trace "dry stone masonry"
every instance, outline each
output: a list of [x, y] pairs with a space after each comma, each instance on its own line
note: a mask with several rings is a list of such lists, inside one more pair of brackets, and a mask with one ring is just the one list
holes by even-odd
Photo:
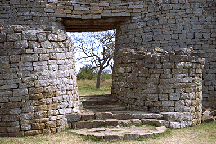
[[[76, 79], [74, 55], [74, 46], [65, 32], [92, 31], [96, 31], [112, 29], [116, 29], [116, 41], [115, 62], [113, 72], [113, 84], [112, 93], [132, 108], [145, 111], [160, 112], [164, 111], [171, 112], [187, 113], [192, 117], [189, 121], [195, 124], [200, 123], [202, 104], [204, 109], [208, 108], [216, 110], [216, 2], [211, 0], [102, 0], [0, 0], [0, 136], [25, 136], [34, 135], [42, 133], [59, 132], [63, 130], [67, 125], [67, 120], [66, 115], [73, 113], [74, 106], [79, 100], [76, 84]], [[188, 49], [192, 47], [197, 56]], [[202, 58], [205, 58], [205, 62], [204, 69], [202, 69], [204, 63]], [[178, 49], [187, 47], [186, 51]]]
[[26, 26], [12, 25], [9, 33], [6, 37], [2, 51], [0, 58], [1, 62], [1, 84], [0, 88], [1, 112], [1, 133], [4, 137], [8, 132], [10, 136], [34, 135], [35, 134], [51, 132], [56, 132], [64, 130], [67, 123], [65, 116], [66, 113], [71, 113], [74, 102], [78, 100], [76, 86], [76, 82], [74, 58], [74, 51], [73, 46], [70, 40], [66, 35], [64, 31], [59, 30], [45, 31], [38, 29], [32, 29]]
[[116, 94], [119, 99], [125, 103], [129, 104], [132, 109], [157, 113], [162, 112], [182, 112], [186, 114], [191, 114], [192, 118], [190, 123], [196, 124], [201, 122], [202, 102], [202, 70], [204, 66], [204, 59], [196, 56], [191, 56], [198, 54], [192, 53], [190, 49], [181, 49], [177, 51], [173, 52], [168, 52], [157, 47], [153, 50], [146, 51], [142, 49], [138, 51], [134, 52], [133, 49], [121, 49], [122, 54], [119, 54], [119, 58], [123, 57], [122, 58], [118, 66], [119, 66], [113, 75], [114, 79], [113, 86], [114, 87], [113, 94]]

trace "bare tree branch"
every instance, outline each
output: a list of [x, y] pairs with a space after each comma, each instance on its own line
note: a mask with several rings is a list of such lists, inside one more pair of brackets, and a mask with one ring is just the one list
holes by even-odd
[[94, 69], [98, 69], [98, 76], [96, 88], [100, 88], [100, 79], [102, 71], [107, 67], [110, 66], [112, 67], [112, 63], [111, 61], [113, 60], [115, 45], [115, 31], [108, 31], [104, 32], [94, 33], [89, 33], [81, 38], [75, 38], [75, 40], [80, 44], [75, 48], [82, 52], [85, 56], [82, 56], [76, 60], [89, 59], [92, 63], [92, 65]]

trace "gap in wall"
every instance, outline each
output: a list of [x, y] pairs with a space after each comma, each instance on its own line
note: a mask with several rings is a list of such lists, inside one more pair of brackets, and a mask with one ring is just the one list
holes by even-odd
[[[67, 34], [71, 39], [74, 44], [75, 54], [76, 66], [77, 80], [78, 78], [77, 84], [78, 82], [79, 95], [92, 95], [111, 94], [112, 78], [112, 67], [114, 62], [113, 58], [115, 47], [115, 29], [111, 30], [104, 31], [90, 32], [67, 32]], [[98, 74], [101, 74], [100, 88], [96, 88], [96, 84], [98, 87]], [[86, 71], [89, 70], [89, 71], [85, 73], [88, 75], [81, 74]], [[101, 67], [106, 67], [104, 68], [99, 68]], [[88, 69], [91, 69], [92, 67], [92, 71]]]

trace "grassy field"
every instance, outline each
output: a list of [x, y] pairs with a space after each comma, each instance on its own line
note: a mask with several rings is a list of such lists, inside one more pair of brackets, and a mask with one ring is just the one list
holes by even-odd
[[185, 128], [181, 129], [169, 129], [164, 133], [160, 135], [150, 138], [136, 140], [124, 141], [123, 140], [114, 142], [109, 142], [94, 140], [88, 137], [79, 136], [74, 134], [70, 133], [69, 129], [65, 132], [54, 134], [45, 135], [41, 135], [17, 138], [0, 138], [0, 144], [91, 144], [102, 143], [106, 144], [110, 143], [117, 144], [216, 144], [216, 121], [212, 122], [206, 123], [192, 127]]
[[111, 89], [112, 83], [111, 75], [106, 76], [102, 75], [101, 86], [101, 88], [99, 89], [96, 88], [96, 79], [89, 80], [85, 79], [82, 79], [77, 81], [78, 87], [79, 95], [94, 95], [109, 94], [111, 93]]

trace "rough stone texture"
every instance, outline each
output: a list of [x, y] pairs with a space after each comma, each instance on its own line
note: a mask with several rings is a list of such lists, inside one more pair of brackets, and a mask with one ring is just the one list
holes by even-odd
[[[216, 109], [216, 33], [215, 29], [216, 23], [216, 14], [215, 1], [202, 1], [198, 0], [184, 1], [151, 0], [141, 1], [134, 0], [116, 1], [94, 0], [87, 1], [81, 0], [71, 1], [55, 0], [33, 1], [9, 0], [0, 2], [0, 114], [0, 123], [7, 123], [0, 126], [4, 131], [0, 131], [0, 136], [16, 136], [12, 129], [16, 130], [17, 136], [27, 136], [37, 134], [62, 131], [65, 126], [65, 115], [72, 113], [73, 103], [78, 100], [74, 59], [74, 49], [69, 37], [66, 35], [66, 31], [92, 31], [112, 29], [117, 29], [116, 42], [115, 63], [113, 71], [113, 86], [112, 93], [116, 95], [121, 100], [131, 105], [130, 107], [144, 111], [154, 111], [189, 112], [193, 117], [192, 123], [199, 123], [201, 115], [201, 100], [204, 108]], [[192, 57], [177, 49], [193, 47], [194, 51], [198, 51], [198, 56], [206, 59], [203, 71], [201, 59]], [[167, 51], [175, 50], [174, 56], [169, 51], [167, 55], [149, 54], [144, 56], [145, 51], [156, 47], [159, 47]], [[36, 131], [34, 128], [36, 128], [35, 122], [41, 124]], [[144, 57], [149, 61], [142, 62]], [[124, 50], [128, 51], [126, 55], [123, 54]], [[16, 126], [12, 126], [13, 123], [18, 123]], [[43, 129], [43, 124], [48, 127]], [[203, 83], [200, 83], [203, 75]], [[158, 49], [159, 53], [164, 51]]]
[[[135, 51], [132, 49], [125, 49], [119, 50], [119, 58], [123, 58], [122, 59], [119, 64], [118, 68], [113, 75], [115, 81], [112, 86], [116, 89], [112, 91], [120, 100], [127, 104], [131, 105], [131, 108], [139, 110], [144, 110], [152, 112], [188, 112], [192, 115], [194, 115], [193, 119], [197, 121], [195, 123], [201, 123], [202, 101], [202, 73], [196, 69], [202, 70], [204, 63], [204, 59], [199, 57], [195, 56], [196, 54], [186, 48], [184, 49], [177, 50], [173, 52], [167, 52], [159, 48], [155, 48], [154, 50], [150, 50], [146, 51], [142, 49], [139, 51]], [[131, 68], [129, 72], [127, 68]]]
[[215, 121], [214, 116], [210, 114], [212, 113], [209, 111], [205, 111], [204, 113], [203, 111], [202, 120], [201, 118], [202, 122], [206, 122]]
[[[0, 2], [0, 23], [5, 27], [1, 30], [0, 51], [0, 106], [1, 110], [0, 115], [0, 123], [6, 123], [5, 125], [1, 125], [0, 129], [4, 129], [7, 128], [7, 131], [0, 131], [1, 135], [10, 136], [27, 136], [44, 133], [54, 133], [60, 131], [68, 125], [64, 115], [72, 112], [73, 104], [78, 98], [76, 83], [74, 53], [74, 48], [70, 38], [66, 36], [66, 31], [60, 23], [55, 23], [55, 24], [46, 17], [42, 17], [43, 13], [45, 14], [43, 6], [41, 3], [29, 2], [23, 3], [19, 0], [17, 4], [12, 4], [11, 1]], [[32, 9], [30, 14], [28, 6]], [[10, 13], [12, 13], [5, 18], [3, 17]], [[54, 35], [57, 37], [49, 38]], [[13, 124], [17, 122], [15, 126]]]
[[81, 120], [81, 115], [79, 113], [76, 113], [72, 114], [66, 116], [68, 122], [75, 122]]
[[140, 138], [144, 138], [151, 137], [154, 135], [156, 135], [162, 133], [166, 130], [166, 127], [162, 126], [161, 127], [157, 127], [153, 128], [147, 127], [145, 125], [141, 127], [135, 127], [134, 125], [130, 127], [121, 127], [103, 128], [97, 128], [87, 129], [71, 130], [71, 132], [78, 134], [87, 136], [91, 136], [106, 140], [106, 141], [119, 140], [131, 140]]

